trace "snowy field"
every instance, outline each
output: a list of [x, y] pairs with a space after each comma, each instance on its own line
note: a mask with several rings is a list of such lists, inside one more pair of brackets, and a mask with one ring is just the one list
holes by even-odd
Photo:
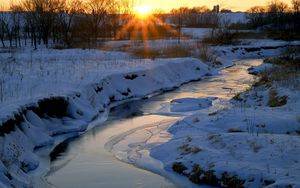
[[41, 49], [37, 50], [23, 49], [18, 49], [14, 50], [0, 50], [0, 67], [1, 71], [0, 80], [0, 102], [1, 106], [13, 103], [17, 101], [22, 101], [38, 97], [46, 97], [53, 94], [60, 95], [65, 93], [68, 91], [73, 91], [87, 84], [96, 83], [108, 74], [114, 73], [124, 69], [128, 70], [139, 67], [145, 67], [147, 63], [141, 61], [137, 62], [125, 61], [131, 59], [129, 55], [124, 53], [111, 52], [107, 52], [96, 50], [82, 50], [78, 49], [63, 50]]

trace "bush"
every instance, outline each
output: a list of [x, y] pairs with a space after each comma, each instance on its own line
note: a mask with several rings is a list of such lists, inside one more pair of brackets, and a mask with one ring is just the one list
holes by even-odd
[[210, 50], [209, 47], [210, 46], [206, 43], [201, 42], [197, 42], [197, 56], [201, 59], [206, 62], [215, 62], [217, 57], [216, 56], [215, 52]]
[[214, 173], [214, 171], [213, 170], [209, 170], [205, 172], [204, 173], [202, 180], [203, 184], [205, 184], [218, 187], [219, 186], [220, 186], [218, 179]]
[[236, 175], [232, 176], [231, 176], [226, 172], [225, 171], [222, 175], [221, 179], [223, 186], [223, 187], [234, 188], [241, 188], [245, 187], [242, 185], [246, 182], [244, 180], [240, 180]]
[[190, 177], [188, 177], [190, 181], [196, 184], [200, 184], [199, 185], [201, 184], [201, 180], [200, 177], [204, 172], [198, 164], [196, 164], [195, 166], [194, 164], [192, 171], [189, 176]]
[[205, 37], [202, 41], [202, 42], [214, 45], [236, 45], [240, 43], [237, 39], [237, 32], [230, 30], [228, 26], [223, 26], [218, 28], [214, 28], [211, 32], [209, 36]]
[[184, 174], [184, 171], [187, 170], [187, 167], [185, 166], [180, 162], [174, 162], [172, 166], [173, 171], [174, 171], [179, 174]]
[[271, 91], [270, 89], [269, 96], [268, 106], [273, 107], [277, 107], [284, 106], [287, 102], [288, 97], [287, 96], [283, 96], [279, 97], [278, 94], [276, 90], [272, 89]]

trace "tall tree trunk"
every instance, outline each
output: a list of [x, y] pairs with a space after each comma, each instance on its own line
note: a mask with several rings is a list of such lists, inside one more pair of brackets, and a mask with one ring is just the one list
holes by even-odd
[[3, 48], [6, 48], [4, 41], [4, 39], [5, 38], [1, 37], [1, 41]]

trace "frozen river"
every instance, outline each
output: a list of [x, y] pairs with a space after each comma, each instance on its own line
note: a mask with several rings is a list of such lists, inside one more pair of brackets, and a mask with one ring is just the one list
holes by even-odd
[[160, 175], [138, 168], [140, 161], [146, 161], [146, 164], [142, 164], [155, 173], [157, 169], [163, 171], [161, 163], [150, 157], [149, 152], [150, 147], [140, 147], [154, 143], [156, 144], [168, 141], [172, 136], [166, 130], [171, 124], [197, 110], [192, 108], [181, 113], [167, 113], [172, 100], [180, 98], [199, 98], [216, 97], [226, 101], [230, 99], [236, 94], [249, 88], [255, 78], [246, 71], [249, 67], [258, 65], [262, 63], [261, 59], [253, 59], [251, 60], [242, 60], [234, 62], [234, 66], [222, 70], [219, 75], [208, 77], [203, 80], [186, 84], [175, 90], [158, 95], [147, 99], [128, 102], [112, 109], [108, 119], [105, 123], [95, 127], [83, 135], [63, 145], [62, 150], [51, 163], [51, 170], [47, 177], [47, 181], [51, 186], [59, 188], [96, 188], [100, 187], [111, 188], [144, 188], [177, 187], [172, 182]]

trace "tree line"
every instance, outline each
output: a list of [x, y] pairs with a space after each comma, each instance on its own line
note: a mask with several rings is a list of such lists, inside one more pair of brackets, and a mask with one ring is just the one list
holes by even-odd
[[290, 7], [284, 1], [274, 0], [270, 2], [265, 6], [256, 6], [252, 7], [249, 11], [248, 18], [249, 22], [253, 28], [265, 30], [275, 32], [279, 32], [284, 33], [285, 36], [292, 35], [299, 35], [300, 29], [300, 0], [292, 0], [291, 2], [292, 6]]
[[[64, 47], [68, 47], [85, 44], [89, 45], [97, 42], [97, 38], [106, 39], [110, 39], [117, 35], [118, 31], [132, 19], [133, 11], [135, 4], [135, 0], [24, 0], [19, 3], [10, 5], [9, 11], [5, 12], [0, 10], [0, 40], [3, 47], [20, 47], [23, 45], [31, 45], [35, 48], [41, 44], [47, 46], [51, 43], [60, 45]], [[277, 0], [273, 0], [263, 7], [256, 6], [251, 8], [248, 12], [247, 16], [248, 20], [246, 24], [249, 29], [259, 29], [293, 35], [299, 34], [300, 28], [300, 0], [291, 0], [291, 8], [284, 2]], [[208, 27], [213, 28], [220, 27], [222, 21], [218, 13], [215, 13], [205, 6], [200, 7], [195, 7], [191, 8], [183, 7], [171, 10], [169, 14], [158, 13], [154, 14], [167, 22], [176, 26], [180, 37], [182, 27]], [[130, 34], [124, 34], [124, 36], [130, 36]], [[130, 30], [125, 32], [131, 32]]]
[[170, 12], [171, 17], [170, 21], [174, 24], [179, 25], [190, 27], [214, 27], [218, 25], [219, 19], [218, 14], [212, 11], [212, 10], [205, 6], [200, 6], [202, 7], [194, 7], [190, 8], [186, 7], [181, 7], [177, 9], [172, 9]]
[[91, 42], [96, 41], [97, 37], [113, 37], [119, 29], [131, 16], [134, 5], [134, 0], [89, 0], [85, 1], [81, 0], [24, 0], [17, 4], [11, 4], [9, 10], [10, 11], [0, 11], [0, 39], [3, 47], [7, 47], [5, 41], [8, 40], [10, 47], [19, 47], [23, 45], [31, 45], [36, 49], [38, 45], [43, 44], [48, 47], [50, 39], [55, 44], [61, 44], [65, 46], [71, 46], [79, 42]]

